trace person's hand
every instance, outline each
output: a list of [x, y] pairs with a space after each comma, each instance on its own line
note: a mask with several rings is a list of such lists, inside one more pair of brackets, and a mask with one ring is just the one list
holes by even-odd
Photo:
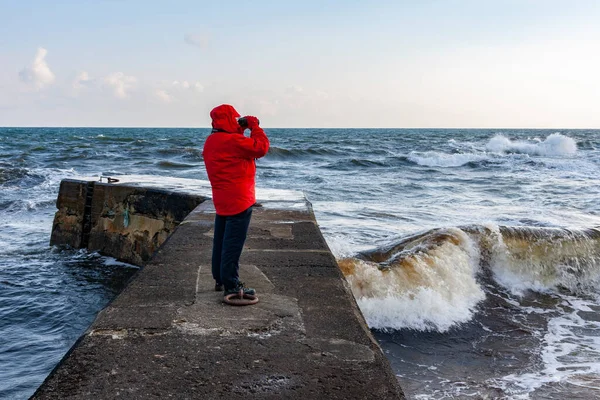
[[247, 116], [243, 118], [245, 118], [247, 122], [248, 129], [252, 130], [257, 127], [259, 126], [259, 121], [256, 117], [252, 116]]

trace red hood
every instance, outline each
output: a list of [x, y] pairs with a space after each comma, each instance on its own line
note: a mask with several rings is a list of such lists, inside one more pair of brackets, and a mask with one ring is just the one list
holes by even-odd
[[210, 113], [212, 120], [212, 127], [218, 130], [233, 133], [240, 132], [240, 127], [237, 122], [236, 118], [241, 116], [232, 105], [224, 104], [214, 108]]

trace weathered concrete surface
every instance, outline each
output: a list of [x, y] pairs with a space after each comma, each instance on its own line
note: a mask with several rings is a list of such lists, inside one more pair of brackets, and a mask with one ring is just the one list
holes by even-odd
[[258, 291], [260, 302], [253, 306], [236, 308], [222, 304], [222, 293], [214, 292], [210, 266], [214, 212], [211, 202], [204, 202], [189, 215], [127, 287], [97, 318], [91, 327], [34, 395], [33, 399], [162, 399], [166, 398], [187, 399], [403, 399], [402, 392], [382, 352], [372, 337], [335, 261], [322, 237], [310, 208], [278, 209], [268, 205], [255, 209], [241, 264], [241, 278]]
[[[153, 188], [65, 179], [61, 182], [50, 245], [68, 245], [75, 248], [87, 248], [132, 264], [144, 265], [174, 230], [177, 225], [199, 204], [207, 199], [203, 196], [181, 193]], [[86, 230], [86, 214], [88, 226]]]
[[66, 245], [76, 248], [81, 248], [84, 212], [86, 202], [87, 190], [86, 182], [68, 179], [61, 180], [58, 198], [56, 204], [58, 210], [55, 215], [51, 237], [50, 241], [51, 245], [55, 244]]

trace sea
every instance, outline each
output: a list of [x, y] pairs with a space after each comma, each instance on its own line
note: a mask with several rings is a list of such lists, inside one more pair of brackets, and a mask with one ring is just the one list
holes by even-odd
[[[319, 226], [350, 285], [365, 318], [395, 372], [408, 399], [600, 399], [600, 130], [444, 129], [265, 129], [272, 143], [268, 155], [257, 161], [257, 187], [301, 190], [312, 204]], [[152, 175], [207, 180], [201, 149], [210, 129], [174, 128], [0, 128], [0, 399], [28, 399], [99, 313], [124, 287], [137, 268], [93, 252], [48, 246], [60, 180], [80, 176]]]

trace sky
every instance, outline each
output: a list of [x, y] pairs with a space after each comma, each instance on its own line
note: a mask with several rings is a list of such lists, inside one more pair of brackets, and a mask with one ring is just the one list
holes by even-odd
[[337, 0], [269, 1], [135, 0], [0, 0], [0, 126], [90, 126], [209, 127], [209, 110], [222, 103], [232, 104], [243, 115], [256, 115], [265, 127], [445, 128], [600, 128], [600, 0], [412, 0], [369, 1]]

